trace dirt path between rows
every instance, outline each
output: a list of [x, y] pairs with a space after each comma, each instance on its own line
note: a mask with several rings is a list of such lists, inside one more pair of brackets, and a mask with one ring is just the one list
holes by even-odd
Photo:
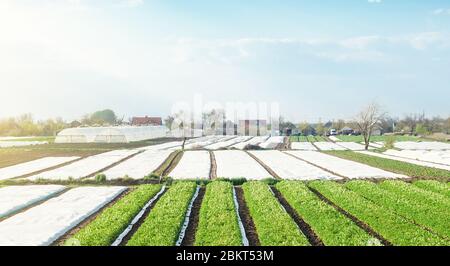
[[342, 208], [327, 198], [318, 191], [315, 189], [308, 186], [309, 189], [317, 196], [323, 201], [335, 208], [337, 210], [342, 214], [354, 222], [356, 225], [375, 238], [377, 238], [383, 245], [388, 246], [392, 246], [392, 244], [382, 236], [375, 231], [369, 226], [365, 223], [346, 211]]
[[195, 242], [195, 235], [197, 230], [201, 205], [206, 189], [205, 187], [201, 187], [199, 191], [198, 195], [194, 202], [192, 207], [188, 226], [185, 233], [185, 236], [182, 241], [181, 246], [194, 246]]
[[310, 225], [303, 220], [287, 201], [284, 197], [275, 187], [271, 187], [272, 190], [275, 196], [279, 202], [283, 207], [289, 215], [298, 226], [301, 232], [305, 235], [312, 246], [324, 246], [324, 243], [322, 241], [312, 229]]
[[181, 159], [184, 154], [183, 150], [176, 153], [176, 154], [171, 160], [167, 166], [162, 172], [161, 176], [164, 177], [164, 176], [168, 176], [170, 173], [176, 166]]
[[213, 151], [209, 151], [210, 159], [210, 168], [209, 179], [212, 180], [217, 178], [217, 166], [214, 153]]
[[133, 190], [128, 188], [117, 196], [113, 200], [106, 204], [102, 207], [96, 212], [92, 214], [67, 232], [52, 243], [51, 246], [63, 246], [65, 242], [73, 236], [79, 231], [90, 223], [97, 218], [97, 216], [101, 214], [103, 211], [112, 206], [117, 202], [124, 197]]
[[260, 246], [260, 243], [256, 228], [249, 212], [249, 210], [246, 204], [246, 203], [243, 191], [241, 187], [235, 186], [236, 195], [239, 207], [239, 215], [243, 224], [246, 236], [249, 242], [249, 246]]

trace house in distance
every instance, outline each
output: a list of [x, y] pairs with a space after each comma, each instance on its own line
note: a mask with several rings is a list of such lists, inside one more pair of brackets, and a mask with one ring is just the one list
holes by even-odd
[[152, 117], [146, 116], [144, 117], [132, 117], [131, 125], [134, 126], [161, 126], [162, 124], [162, 118], [160, 117]]

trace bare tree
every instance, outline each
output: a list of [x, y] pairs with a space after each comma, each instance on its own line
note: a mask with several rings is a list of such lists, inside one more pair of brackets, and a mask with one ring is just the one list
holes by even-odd
[[366, 107], [358, 113], [355, 119], [355, 124], [363, 136], [365, 144], [365, 149], [368, 150], [369, 145], [371, 136], [373, 131], [379, 124], [385, 115], [382, 111], [380, 106], [377, 103], [373, 102]]

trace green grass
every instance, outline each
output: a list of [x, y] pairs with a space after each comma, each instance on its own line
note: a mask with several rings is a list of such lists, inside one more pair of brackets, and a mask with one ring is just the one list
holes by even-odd
[[238, 220], [233, 200], [232, 184], [230, 182], [222, 181], [214, 181], [207, 185], [205, 194], [202, 203], [199, 216], [199, 221], [195, 239], [195, 246], [238, 246], [242, 245], [242, 239], [238, 224]]
[[365, 164], [388, 171], [396, 173], [405, 175], [410, 177], [421, 178], [429, 178], [446, 180], [450, 179], [450, 171], [440, 169], [417, 165], [405, 162], [372, 156], [351, 151], [326, 151], [325, 153], [336, 156], [341, 158], [350, 160], [358, 162]]
[[[361, 143], [359, 142], [364, 142], [364, 139], [362, 135], [357, 136], [349, 135], [337, 135], [336, 137], [343, 141], [348, 142], [356, 142]], [[420, 138], [415, 136], [393, 136], [395, 139], [395, 141], [420, 141]], [[378, 142], [382, 141], [384, 142], [388, 136], [371, 136], [370, 142]]]
[[346, 187], [351, 190], [370, 200], [378, 205], [391, 210], [398, 214], [430, 229], [441, 236], [446, 237], [450, 237], [449, 219], [450, 215], [449, 209], [445, 210], [437, 209], [425, 202], [417, 201], [412, 201], [409, 197], [405, 197], [402, 193], [396, 193], [390, 192], [379, 187], [374, 183], [367, 181], [353, 181], [346, 183]]
[[313, 230], [326, 246], [361, 246], [372, 245], [376, 243], [381, 244], [350, 220], [334, 208], [317, 197], [314, 193], [310, 191], [304, 183], [296, 181], [284, 181], [277, 184], [276, 187], [283, 195], [288, 202]]
[[431, 246], [450, 245], [448, 241], [444, 240], [436, 235], [414, 224], [407, 219], [400, 216], [385, 208], [375, 204], [356, 193], [345, 188], [344, 186], [334, 182], [326, 181], [315, 181], [308, 184], [315, 189], [335, 204], [339, 206], [358, 219], [362, 221], [385, 238], [387, 240], [394, 245], [403, 246]]
[[161, 189], [161, 185], [141, 185], [122, 198], [109, 208], [106, 209], [101, 213], [90, 223], [79, 231], [72, 237], [66, 241], [66, 244], [76, 243], [82, 246], [110, 246], [114, 241], [126, 228], [132, 220], [148, 201], [156, 195]]
[[438, 193], [445, 196], [450, 198], [450, 187], [447, 185], [445, 183], [433, 180], [420, 180], [413, 183], [416, 186], [422, 189], [432, 192]]
[[150, 212], [148, 216], [139, 228], [128, 242], [127, 246], [173, 246], [176, 242], [179, 236], [180, 230], [185, 218], [185, 214], [197, 186], [195, 182], [178, 182], [170, 187], [168, 191], [163, 195]]
[[4, 141], [9, 141], [14, 142], [14, 141], [18, 142], [37, 141], [46, 141], [50, 143], [53, 143], [55, 139], [55, 137], [53, 136], [35, 136], [37, 137], [33, 137], [19, 138], [15, 139], [1, 140]]
[[245, 183], [242, 187], [244, 192], [244, 196], [251, 216], [255, 225], [260, 242], [262, 246], [305, 246], [309, 245], [309, 242], [305, 236], [299, 231], [298, 227], [271, 192], [269, 186], [261, 182], [256, 182], [255, 181]]

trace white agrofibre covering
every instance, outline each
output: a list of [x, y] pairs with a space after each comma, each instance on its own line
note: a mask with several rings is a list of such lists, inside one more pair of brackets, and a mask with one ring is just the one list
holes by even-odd
[[291, 149], [294, 150], [303, 150], [316, 151], [317, 149], [312, 143], [308, 142], [292, 142], [291, 145]]
[[441, 142], [418, 142], [406, 141], [404, 142], [397, 142], [393, 145], [398, 149], [411, 150], [450, 150], [450, 144]]
[[[383, 143], [385, 142], [371, 142], [368, 144], [372, 147], [377, 148], [383, 148], [385, 144]], [[363, 145], [364, 145], [364, 142], [360, 143]]]
[[279, 145], [283, 143], [284, 143], [284, 136], [270, 136], [266, 141], [259, 144], [260, 147], [266, 149], [271, 149], [275, 148]]
[[341, 146], [346, 149], [354, 151], [365, 150], [365, 146], [354, 142], [340, 142], [335, 144]]
[[211, 136], [207, 136], [200, 139], [194, 142], [185, 145], [185, 149], [200, 149], [218, 142], [227, 140], [231, 137], [223, 136], [217, 136], [213, 135]]
[[55, 198], [49, 200], [40, 205], [6, 219], [0, 223], [0, 246], [40, 246], [49, 245], [88, 217], [93, 214], [115, 198], [127, 188], [125, 187], [79, 187], [71, 190]]
[[275, 172], [279, 176], [284, 179], [303, 180], [330, 179], [342, 179], [342, 178], [321, 169], [305, 162], [295, 158], [280, 151], [272, 150], [265, 150], [261, 151], [248, 151], [256, 157]]
[[337, 142], [341, 142], [343, 140], [341, 140], [335, 136], [329, 136], [329, 140], [330, 139], [333, 141]]
[[170, 176], [176, 179], [182, 179], [209, 178], [210, 168], [211, 164], [210, 155], [208, 151], [185, 151], [181, 159], [177, 165], [172, 171], [169, 175]]
[[382, 153], [384, 154], [374, 152], [366, 151], [358, 151], [358, 153], [360, 153], [372, 156], [388, 159], [404, 162], [414, 164], [416, 165], [429, 167], [446, 170], [450, 171], [450, 166], [423, 161], [401, 157], [391, 155]]
[[160, 144], [147, 146], [146, 147], [138, 148], [141, 150], [165, 150], [176, 147], [181, 147], [182, 143], [182, 141], [172, 141], [174, 142], [169, 142]]
[[121, 178], [127, 176], [134, 179], [140, 179], [150, 174], [160, 166], [168, 157], [172, 152], [167, 150], [159, 151], [148, 150], [137, 155], [107, 170], [102, 174], [105, 174], [108, 180], [116, 179]]
[[214, 151], [215, 158], [217, 167], [217, 177], [222, 178], [238, 178], [243, 177], [250, 180], [258, 180], [266, 178], [272, 177], [262, 166], [249, 155], [246, 152], [237, 150], [229, 150], [225, 151]]
[[442, 164], [450, 166], [450, 150], [446, 151], [438, 151], [434, 150], [430, 151], [424, 150], [404, 150], [400, 151], [394, 150], [387, 150], [384, 154], [396, 156], [411, 159], [428, 162], [439, 164]]
[[19, 147], [35, 145], [39, 145], [48, 144], [48, 142], [46, 141], [0, 141], [0, 148]]
[[30, 180], [35, 180], [40, 178], [44, 179], [61, 180], [66, 180], [70, 178], [78, 179], [90, 176], [96, 172], [101, 170], [140, 151], [138, 150], [116, 150], [88, 157], [84, 159], [77, 161], [73, 163], [59, 168], [45, 172], [29, 177]]
[[240, 142], [241, 143], [237, 143], [234, 145], [230, 147], [233, 148], [241, 150], [244, 150], [246, 147], [250, 145], [253, 146], [259, 145], [261, 143], [266, 141], [269, 137], [270, 136], [256, 136], [246, 141]]
[[43, 170], [60, 165], [61, 164], [69, 162], [80, 158], [78, 157], [47, 157], [39, 159], [19, 164], [3, 168], [0, 169], [0, 180], [3, 180], [17, 177], [22, 176]]
[[287, 153], [291, 154], [297, 157], [328, 170], [339, 175], [344, 176], [351, 179], [368, 178], [407, 178], [406, 176], [393, 173], [376, 168], [363, 164], [347, 160], [326, 154], [320, 152], [308, 151], [287, 151]]
[[343, 147], [338, 145], [338, 144], [331, 142], [315, 142], [314, 145], [321, 150], [325, 151], [338, 150], [347, 150], [347, 149]]
[[54, 143], [125, 143], [166, 137], [169, 131], [166, 126], [121, 126], [119, 127], [96, 127], [70, 128], [62, 130], [57, 136]]
[[231, 139], [210, 145], [204, 148], [212, 150], [218, 149], [229, 148], [234, 145], [238, 143], [244, 142], [252, 138], [251, 136], [238, 136], [240, 137], [235, 137]]
[[61, 191], [65, 189], [65, 187], [60, 185], [32, 185], [30, 186], [11, 186], [0, 188], [0, 218], [11, 214], [15, 212], [31, 205], [42, 200], [44, 200]]

